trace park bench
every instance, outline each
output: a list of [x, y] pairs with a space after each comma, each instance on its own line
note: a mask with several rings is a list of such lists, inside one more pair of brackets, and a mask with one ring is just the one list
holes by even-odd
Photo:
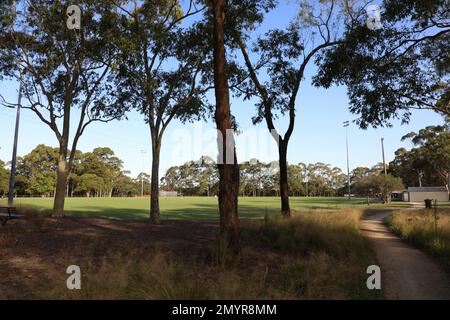
[[21, 218], [21, 215], [17, 213], [17, 209], [14, 207], [0, 207], [0, 223], [1, 225], [5, 225], [6, 224], [8, 220], [17, 219]]

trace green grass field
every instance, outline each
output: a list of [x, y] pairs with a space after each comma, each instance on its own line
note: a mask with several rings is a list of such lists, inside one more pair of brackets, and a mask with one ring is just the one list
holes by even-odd
[[[65, 211], [68, 216], [77, 216], [116, 219], [144, 219], [148, 217], [149, 203], [149, 198], [66, 198]], [[160, 197], [161, 215], [163, 219], [186, 219], [193, 220], [197, 219], [204, 220], [218, 218], [217, 198], [211, 197]], [[365, 199], [357, 198], [351, 199], [331, 197], [290, 197], [291, 210], [300, 212], [315, 209], [335, 209], [348, 206], [355, 206], [368, 207], [365, 203]], [[241, 197], [239, 201], [239, 211], [240, 217], [249, 219], [256, 218], [262, 218], [265, 214], [278, 213], [280, 202], [279, 197]], [[16, 198], [15, 207], [32, 207], [42, 211], [50, 211], [53, 204], [53, 198]], [[409, 203], [391, 203], [389, 207], [407, 207]], [[6, 199], [0, 199], [1, 205], [6, 205]], [[369, 207], [380, 207], [382, 204], [373, 204]]]

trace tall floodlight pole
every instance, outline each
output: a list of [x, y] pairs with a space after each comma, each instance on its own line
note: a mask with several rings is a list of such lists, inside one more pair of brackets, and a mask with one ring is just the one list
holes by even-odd
[[146, 152], [145, 150], [141, 150], [142, 158], [142, 163], [141, 180], [141, 197], [145, 196], [144, 195], [144, 172], [145, 156]]
[[304, 167], [305, 179], [305, 196], [308, 197], [308, 183], [307, 170], [307, 166], [305, 163]]
[[308, 183], [307, 168], [305, 164], [305, 183], [306, 187], [305, 192], [307, 198], [308, 196]]
[[20, 80], [18, 97], [18, 101], [16, 115], [15, 131], [14, 136], [13, 149], [11, 165], [9, 184], [8, 202], [8, 206], [13, 206], [15, 180], [16, 166], [17, 150], [18, 138], [20, 118], [21, 103], [22, 93], [22, 72], [20, 75]]
[[351, 192], [350, 179], [349, 160], [349, 153], [348, 134], [348, 128], [350, 124], [349, 121], [345, 121], [344, 120], [343, 125], [346, 129], [346, 145], [347, 163], [347, 170], [348, 194], [348, 198], [350, 201], [351, 197]]
[[382, 154], [383, 163], [384, 171], [385, 176], [387, 173], [387, 171], [385, 159], [384, 144], [384, 138], [381, 138]]

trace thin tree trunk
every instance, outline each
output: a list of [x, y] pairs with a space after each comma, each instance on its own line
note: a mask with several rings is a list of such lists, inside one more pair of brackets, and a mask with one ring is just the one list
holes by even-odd
[[[240, 250], [239, 235], [238, 203], [239, 185], [239, 168], [236, 157], [234, 141], [227, 135], [227, 130], [232, 129], [232, 121], [230, 108], [228, 80], [225, 71], [225, 67], [226, 63], [224, 26], [225, 14], [225, 0], [214, 0], [213, 3], [214, 28], [213, 32], [214, 48], [214, 68], [215, 88], [216, 106], [215, 119], [217, 127], [223, 139], [218, 138], [219, 146], [219, 156], [226, 164], [218, 164], [220, 178], [219, 185], [219, 199], [220, 227], [221, 235], [226, 242], [227, 246], [233, 253], [238, 254]], [[234, 151], [233, 164], [226, 163], [227, 152]]]
[[290, 207], [289, 202], [289, 188], [288, 183], [287, 160], [287, 152], [288, 142], [280, 139], [279, 144], [279, 156], [280, 178], [279, 182], [280, 184], [281, 208], [282, 215], [285, 217], [290, 217], [291, 215]]
[[60, 148], [58, 163], [57, 172], [57, 178], [55, 192], [54, 205], [52, 215], [52, 217], [56, 218], [60, 218], [64, 217], [64, 205], [66, 193], [67, 182], [69, 171], [67, 160], [66, 158], [67, 154], [67, 147], [63, 145]]
[[150, 209], [150, 222], [153, 224], [159, 224], [160, 222], [159, 194], [159, 173], [160, 151], [160, 140], [152, 138], [156, 141], [152, 141], [152, 163], [151, 186]]

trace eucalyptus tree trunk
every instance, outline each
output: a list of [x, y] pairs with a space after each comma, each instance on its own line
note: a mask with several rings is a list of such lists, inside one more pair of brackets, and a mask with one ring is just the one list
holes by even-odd
[[289, 200], [289, 187], [288, 183], [287, 160], [287, 154], [288, 140], [280, 139], [279, 144], [279, 160], [280, 178], [279, 182], [280, 186], [281, 210], [283, 217], [290, 217], [291, 215]]
[[64, 204], [65, 200], [67, 183], [69, 172], [69, 166], [67, 160], [67, 144], [61, 142], [59, 152], [57, 170], [57, 175], [55, 192], [53, 212], [52, 213], [52, 217], [56, 218], [60, 218], [64, 217]]
[[[214, 72], [216, 104], [215, 119], [217, 128], [221, 137], [218, 137], [219, 152], [219, 156], [226, 164], [218, 164], [220, 178], [219, 185], [219, 201], [220, 227], [221, 235], [226, 242], [227, 247], [235, 254], [240, 252], [239, 234], [238, 203], [239, 183], [239, 168], [236, 157], [234, 141], [227, 135], [227, 130], [232, 129], [232, 121], [230, 108], [228, 80], [225, 71], [226, 62], [224, 29], [225, 13], [225, 0], [213, 0], [213, 13], [214, 27], [213, 31], [214, 53]], [[233, 164], [226, 163], [227, 155], [228, 152], [234, 152]]]
[[151, 186], [150, 209], [150, 222], [153, 224], [159, 224], [160, 222], [159, 194], [159, 174], [160, 152], [161, 143], [160, 139], [152, 137], [152, 161], [151, 182]]

